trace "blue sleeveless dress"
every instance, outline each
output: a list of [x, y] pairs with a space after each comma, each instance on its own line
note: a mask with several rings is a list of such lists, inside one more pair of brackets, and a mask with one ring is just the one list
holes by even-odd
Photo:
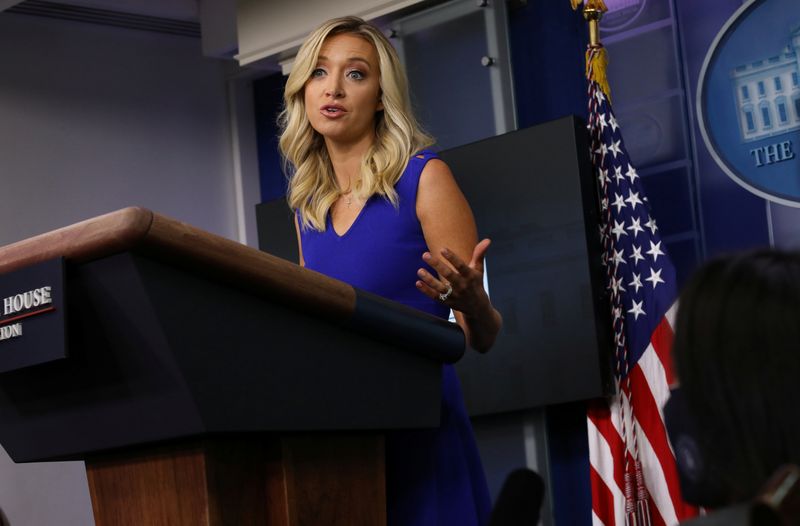
[[[390, 432], [386, 438], [388, 526], [479, 526], [487, 524], [491, 508], [489, 493], [472, 430], [463, 402], [459, 382], [453, 367], [446, 364], [443, 368], [443, 378], [440, 428]], [[395, 187], [399, 197], [399, 209], [382, 197], [376, 195], [369, 199], [348, 231], [340, 236], [333, 229], [329, 214], [325, 231], [301, 230], [302, 250], [306, 267], [348, 283], [354, 286], [445, 319], [450, 312], [442, 303], [431, 300], [416, 289], [417, 271], [421, 266], [435, 274], [420, 258], [427, 248], [416, 212], [416, 197], [420, 175], [427, 161], [435, 156], [434, 152], [424, 151], [410, 159], [407, 167]]]

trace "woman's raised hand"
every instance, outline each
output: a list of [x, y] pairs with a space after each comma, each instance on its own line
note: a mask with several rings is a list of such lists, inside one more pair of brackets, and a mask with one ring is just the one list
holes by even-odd
[[492, 306], [484, 288], [484, 258], [491, 241], [483, 238], [475, 247], [468, 264], [446, 247], [440, 250], [440, 258], [428, 252], [424, 253], [422, 257], [425, 262], [438, 272], [439, 276], [435, 276], [423, 269], [419, 269], [417, 273], [420, 279], [416, 283], [417, 288], [423, 293], [432, 299], [441, 301], [454, 310], [462, 312], [467, 316], [478, 316]]

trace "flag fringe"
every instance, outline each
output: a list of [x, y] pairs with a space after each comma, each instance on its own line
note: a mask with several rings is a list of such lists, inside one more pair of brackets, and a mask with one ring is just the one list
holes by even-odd
[[596, 47], [587, 49], [586, 54], [586, 75], [589, 80], [597, 83], [610, 102], [611, 102], [611, 93], [607, 75], [608, 55], [606, 49], [601, 45]]

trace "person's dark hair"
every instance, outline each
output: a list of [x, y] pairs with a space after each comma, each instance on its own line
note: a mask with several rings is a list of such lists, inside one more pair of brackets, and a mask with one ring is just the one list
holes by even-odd
[[681, 294], [676, 323], [673, 353], [681, 388], [689, 413], [696, 423], [700, 451], [729, 503], [742, 501], [753, 497], [764, 482], [782, 464], [791, 463], [800, 464], [800, 332], [800, 254], [767, 250], [713, 260], [698, 271]]

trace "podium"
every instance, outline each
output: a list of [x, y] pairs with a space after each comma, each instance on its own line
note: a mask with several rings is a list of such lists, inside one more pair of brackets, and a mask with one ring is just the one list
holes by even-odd
[[[456, 325], [388, 301], [289, 262], [141, 208], [128, 208], [0, 248], [0, 283], [4, 292], [14, 287], [16, 274], [53, 261], [63, 261], [63, 284], [52, 289], [60, 307], [23, 320], [24, 331], [0, 345], [0, 442], [15, 462], [85, 459], [96, 525], [365, 525], [386, 524], [384, 437], [387, 431], [438, 426], [441, 391], [441, 364], [457, 361], [464, 352], [464, 335]], [[27, 358], [46, 355], [47, 338], [37, 338], [36, 332], [46, 319], [64, 322], [65, 355], [22, 366], [4, 364], [3, 348], [15, 345]], [[5, 314], [0, 326], [12, 322]]]

